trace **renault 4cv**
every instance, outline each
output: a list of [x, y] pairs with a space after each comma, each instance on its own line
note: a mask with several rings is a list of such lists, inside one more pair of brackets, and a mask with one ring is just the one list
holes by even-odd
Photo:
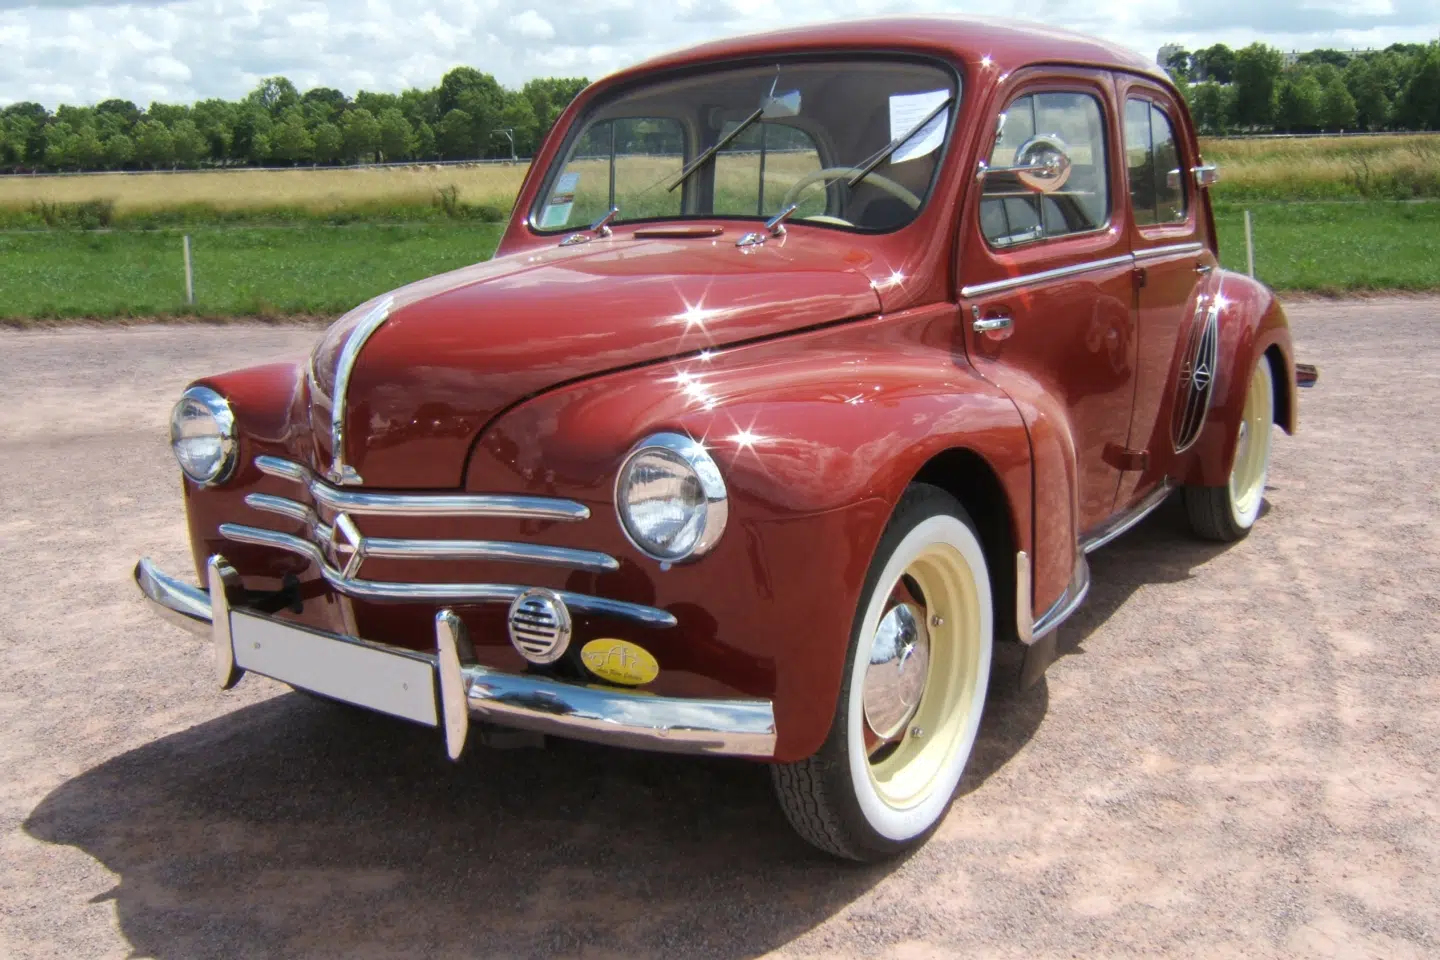
[[1155, 65], [1107, 43], [1041, 27], [941, 18], [831, 24], [707, 44], [626, 70], [588, 87], [565, 112], [535, 157], [493, 259], [414, 283], [360, 304], [323, 334], [309, 357], [204, 377], [183, 392], [170, 421], [200, 587], [139, 561], [138, 586], [164, 612], [210, 638], [220, 687], [251, 673], [431, 727], [456, 758], [475, 722], [640, 749], [747, 757], [770, 764], [779, 805], [804, 839], [840, 857], [874, 860], [922, 843], [949, 808], [977, 737], [996, 645], [1020, 644], [1030, 674], [1090, 585], [1086, 557], [1175, 494], [1200, 538], [1242, 539], [1260, 517], [1274, 427], [1295, 431], [1299, 379], [1283, 309], [1262, 284], [1219, 268], [1209, 191], [1217, 172], [1203, 161], [1183, 99]]

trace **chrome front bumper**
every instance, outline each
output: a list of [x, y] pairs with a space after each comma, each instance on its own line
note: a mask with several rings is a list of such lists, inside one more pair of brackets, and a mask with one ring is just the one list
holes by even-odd
[[[234, 685], [246, 670], [237, 660], [231, 620], [250, 626], [263, 622], [310, 635], [321, 642], [354, 646], [356, 658], [388, 656], [411, 671], [416, 660], [428, 664], [434, 707], [430, 719], [393, 710], [378, 702], [360, 703], [444, 729], [448, 755], [457, 759], [464, 748], [471, 716], [520, 729], [607, 744], [667, 752], [767, 758], [773, 755], [776, 736], [772, 702], [758, 699], [698, 699], [666, 697], [611, 687], [587, 686], [537, 676], [508, 674], [462, 661], [460, 651], [469, 649], [462, 621], [448, 609], [436, 613], [436, 654], [426, 654], [301, 627], [231, 604], [240, 595], [238, 577], [222, 557], [216, 556], [208, 564], [209, 591], [165, 575], [147, 558], [138, 562], [133, 575], [140, 589], [166, 619], [212, 640], [217, 680], [224, 689]], [[306, 682], [283, 676], [274, 678], [305, 688]]]

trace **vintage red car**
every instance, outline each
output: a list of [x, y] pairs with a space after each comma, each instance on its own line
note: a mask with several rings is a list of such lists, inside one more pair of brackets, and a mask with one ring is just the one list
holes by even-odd
[[1178, 492], [1199, 537], [1244, 538], [1260, 514], [1273, 426], [1295, 430], [1297, 371], [1283, 309], [1262, 284], [1219, 268], [1205, 165], [1182, 97], [1154, 65], [1106, 43], [1048, 29], [939, 18], [826, 25], [710, 44], [660, 58], [592, 85], [569, 107], [533, 162], [495, 258], [371, 299], [334, 324], [307, 358], [205, 377], [186, 390], [171, 419], [200, 589], [140, 561], [137, 582], [162, 609], [211, 637], [221, 687], [252, 671], [312, 692], [439, 728], [457, 758], [473, 720], [634, 748], [740, 756], [768, 762], [784, 812], [805, 839], [840, 856], [872, 860], [922, 842], [948, 808], [978, 732], [996, 644], [1026, 644], [1031, 674], [1090, 584], [1086, 556]]

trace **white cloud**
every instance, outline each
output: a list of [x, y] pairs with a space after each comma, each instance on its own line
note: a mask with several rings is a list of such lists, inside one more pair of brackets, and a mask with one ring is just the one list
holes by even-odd
[[[433, 87], [447, 69], [464, 64], [492, 73], [505, 85], [516, 86], [532, 77], [558, 74], [600, 76], [649, 56], [705, 40], [796, 23], [834, 21], [837, 6], [825, 0], [679, 0], [664, 4], [635, 0], [183, 0], [0, 0], [0, 103], [34, 99], [51, 106], [123, 96], [143, 105], [154, 99], [179, 103], [207, 97], [238, 98], [265, 76], [285, 74], [302, 89], [317, 85], [396, 91], [408, 86]], [[1180, 0], [1039, 0], [1022, 11], [1031, 18], [1096, 34], [1151, 56], [1162, 43], [1243, 45], [1258, 39], [1291, 51], [1326, 46], [1381, 46], [1397, 41], [1422, 42], [1440, 35], [1440, 6], [1433, 0], [1215, 0], [1200, 6]], [[849, 0], [840, 10], [843, 16], [932, 12], [991, 13], [995, 5], [981, 0]]]

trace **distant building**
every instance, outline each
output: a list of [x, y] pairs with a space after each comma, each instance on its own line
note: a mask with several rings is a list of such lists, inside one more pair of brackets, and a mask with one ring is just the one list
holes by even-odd
[[1167, 67], [1172, 56], [1185, 50], [1180, 44], [1168, 43], [1159, 48], [1156, 57], [1156, 62], [1162, 69]]

